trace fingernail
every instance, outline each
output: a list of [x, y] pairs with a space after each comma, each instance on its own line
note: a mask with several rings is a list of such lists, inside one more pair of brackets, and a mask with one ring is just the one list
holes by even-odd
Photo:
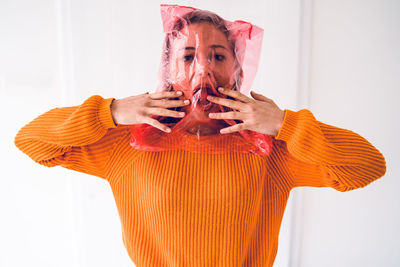
[[224, 91], [224, 88], [220, 87], [217, 89], [221, 92]]
[[182, 95], [182, 92], [180, 91], [177, 92], [178, 95]]
[[220, 132], [222, 134], [227, 132], [227, 130], [223, 129], [221, 129]]
[[189, 104], [191, 102], [188, 100], [184, 100], [184, 104]]
[[209, 117], [211, 118], [215, 117], [215, 113], [209, 113]]
[[207, 99], [210, 100], [215, 99], [211, 96], [207, 96]]
[[171, 132], [171, 129], [170, 128], [166, 128], [166, 132], [169, 132], [167, 133]]
[[179, 115], [180, 116], [182, 117], [186, 115], [185, 114], [184, 112], [180, 112]]

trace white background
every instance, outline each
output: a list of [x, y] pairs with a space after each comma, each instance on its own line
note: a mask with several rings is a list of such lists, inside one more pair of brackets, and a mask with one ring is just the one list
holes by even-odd
[[[82, 267], [133, 266], [123, 246], [120, 222], [111, 190], [107, 182], [99, 178], [56, 167], [47, 168], [35, 163], [14, 146], [14, 136], [21, 127], [39, 115], [55, 107], [78, 105], [92, 95], [120, 98], [155, 90], [163, 36], [159, 11], [159, 1], [97, 0], [0, 0], [0, 89], [2, 121], [0, 143], [1, 180], [0, 193], [0, 266]], [[299, 110], [306, 107], [322, 122], [357, 132], [368, 140], [383, 153], [387, 162], [387, 172], [385, 176], [364, 188], [344, 193], [328, 188], [298, 188], [292, 191], [281, 229], [279, 250], [274, 267], [353, 267], [400, 266], [400, 211], [400, 180], [399, 103], [400, 77], [400, 0], [273, 0], [213, 1], [163, 1], [212, 10], [228, 20], [247, 20], [265, 29], [261, 63], [252, 89], [271, 98], [283, 109]]]

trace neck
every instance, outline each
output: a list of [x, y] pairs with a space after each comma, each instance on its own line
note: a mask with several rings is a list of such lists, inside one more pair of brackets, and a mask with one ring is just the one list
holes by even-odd
[[209, 123], [201, 123], [197, 122], [194, 124], [190, 125], [186, 128], [186, 132], [190, 134], [201, 136], [204, 136], [215, 135], [219, 134], [221, 129], [228, 127], [230, 125], [224, 121], [220, 120], [218, 121], [212, 121], [212, 123], [208, 122]]
[[219, 129], [217, 128], [211, 127], [207, 125], [203, 125], [199, 124], [201, 125], [196, 125], [193, 127], [187, 129], [187, 132], [193, 135], [206, 136], [211, 135], [215, 135], [219, 133]]

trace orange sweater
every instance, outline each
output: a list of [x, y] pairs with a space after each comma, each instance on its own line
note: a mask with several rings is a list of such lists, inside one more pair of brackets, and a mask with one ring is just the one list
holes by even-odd
[[[318, 122], [309, 110], [304, 109], [297, 112], [286, 110], [283, 124], [278, 134], [274, 139], [272, 153], [268, 158], [253, 154], [234, 153], [222, 154], [203, 154], [180, 151], [148, 152], [133, 149], [129, 144], [130, 136], [129, 126], [116, 126], [111, 118], [110, 105], [112, 100], [95, 95], [79, 106], [52, 109], [35, 119], [20, 130], [15, 139], [16, 146], [35, 161], [49, 167], [59, 165], [74, 170], [97, 176], [107, 180], [115, 198], [122, 225], [124, 244], [133, 262], [138, 266], [272, 266], [277, 252], [279, 231], [287, 200], [291, 189], [298, 186], [331, 187], [340, 191], [346, 191], [365, 186], [385, 174], [386, 168], [385, 160], [381, 153], [366, 140], [354, 132]], [[217, 141], [229, 146], [232, 140], [228, 135], [220, 135]]]

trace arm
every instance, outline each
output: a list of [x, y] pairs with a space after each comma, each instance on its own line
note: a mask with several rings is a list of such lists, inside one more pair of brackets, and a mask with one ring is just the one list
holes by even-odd
[[291, 187], [303, 186], [324, 187], [331, 187], [339, 191], [348, 191], [365, 186], [384, 175], [386, 171], [386, 165], [384, 157], [374, 146], [361, 136], [349, 130], [343, 129], [325, 124], [316, 120], [313, 115], [309, 110], [304, 109], [297, 112], [285, 110], [285, 115], [283, 123], [275, 139], [284, 141], [286, 146], [282, 146], [284, 166], [283, 172]]
[[110, 106], [114, 98], [104, 99], [98, 95], [94, 95], [86, 100], [82, 105], [71, 107], [55, 108], [41, 115], [23, 127], [18, 133], [15, 138], [15, 144], [21, 151], [25, 153], [36, 162], [45, 166], [50, 167], [59, 165], [63, 167], [93, 175], [106, 179], [106, 165], [111, 155], [114, 146], [119, 138], [123, 135], [123, 131], [118, 131], [111, 115]]

